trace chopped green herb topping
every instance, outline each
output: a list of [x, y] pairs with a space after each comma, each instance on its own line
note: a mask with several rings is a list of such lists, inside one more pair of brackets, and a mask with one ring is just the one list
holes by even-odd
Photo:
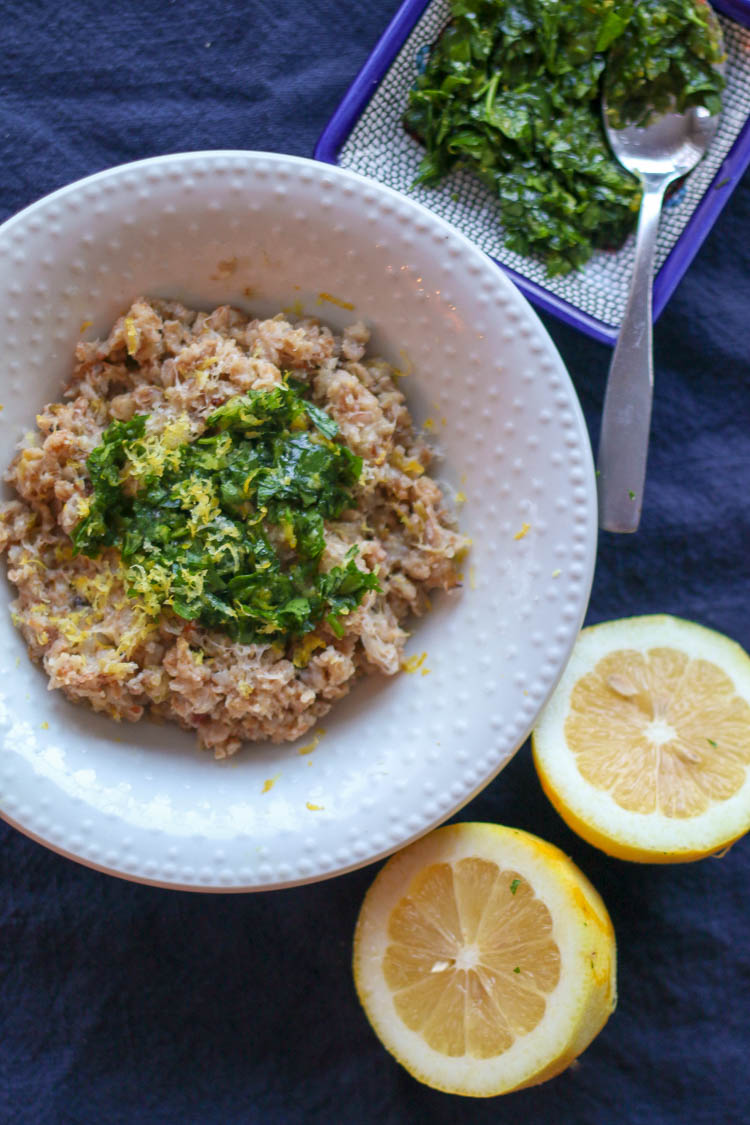
[[648, 3], [629, 3], [619, 6], [618, 15], [623, 21], [623, 28], [609, 55], [605, 79], [609, 118], [612, 126], [619, 129], [631, 124], [646, 126], [652, 118], [670, 110], [681, 113], [694, 106], [704, 106], [712, 114], [720, 113], [723, 79], [714, 66], [724, 58], [720, 30], [715, 16], [705, 0], [649, 0]]
[[96, 557], [104, 546], [118, 549], [127, 570], [128, 593], [155, 615], [166, 605], [182, 618], [224, 631], [236, 640], [283, 642], [304, 635], [325, 619], [336, 635], [344, 634], [342, 619], [359, 605], [366, 591], [380, 589], [376, 575], [357, 568], [354, 546], [341, 565], [321, 572], [320, 561], [325, 545], [323, 524], [354, 504], [352, 490], [361, 475], [362, 461], [345, 445], [334, 441], [339, 429], [334, 419], [300, 395], [301, 383], [234, 397], [208, 418], [205, 433], [190, 442], [188, 418], [170, 424], [160, 435], [147, 432], [147, 415], [137, 415], [127, 422], [112, 422], [86, 462], [93, 489], [88, 512], [72, 532], [74, 552]]
[[710, 745], [714, 748], [718, 747], [717, 746], [717, 742], [710, 738], [706, 739]]
[[520, 878], [514, 878], [510, 885], [510, 890], [511, 894], [515, 895], [520, 884]]
[[518, 967], [514, 967], [513, 972], [517, 974], [520, 974], [520, 967], [516, 966]]
[[652, 0], [637, 5], [631, 0], [459, 0], [451, 0], [452, 19], [432, 49], [426, 66], [415, 82], [404, 117], [405, 127], [426, 146], [417, 182], [431, 187], [454, 169], [465, 168], [478, 175], [497, 196], [506, 247], [512, 251], [542, 258], [551, 277], [582, 266], [596, 248], [618, 247], [633, 227], [640, 199], [640, 185], [611, 156], [600, 118], [601, 82], [607, 82], [608, 100], [623, 121], [640, 121], [653, 95], [658, 106], [674, 92], [680, 109], [702, 103], [712, 111], [718, 106], [724, 81], [713, 65], [722, 57], [717, 21], [708, 5], [697, 0]]

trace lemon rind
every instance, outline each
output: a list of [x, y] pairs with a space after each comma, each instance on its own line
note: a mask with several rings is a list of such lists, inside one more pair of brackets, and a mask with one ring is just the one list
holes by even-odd
[[[587, 1047], [609, 1018], [616, 1004], [616, 954], [613, 928], [603, 901], [587, 879], [559, 849], [521, 830], [492, 825], [465, 823], [436, 830], [392, 858], [379, 873], [365, 898], [355, 933], [354, 972], [357, 993], [373, 1029], [391, 1054], [419, 1081], [445, 1092], [487, 1098], [542, 1082], [561, 1072]], [[546, 1012], [540, 1023], [494, 1060], [454, 1059], [438, 1054], [401, 1022], [382, 976], [382, 960], [389, 941], [386, 929], [390, 912], [404, 894], [412, 878], [427, 864], [460, 859], [479, 854], [514, 869], [541, 895], [553, 918], [553, 937], [560, 950], [562, 971], [559, 985], [548, 995]], [[494, 853], [487, 848], [489, 839], [496, 845]]]

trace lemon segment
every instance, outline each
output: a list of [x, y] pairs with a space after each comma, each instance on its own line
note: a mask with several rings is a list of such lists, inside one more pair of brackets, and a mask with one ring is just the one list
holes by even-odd
[[713, 630], [670, 616], [647, 616], [612, 621], [582, 630], [568, 665], [532, 736], [534, 762], [544, 791], [568, 825], [590, 843], [619, 858], [645, 862], [678, 862], [702, 858], [726, 847], [750, 829], [750, 657], [739, 645]]
[[392, 858], [380, 871], [363, 902], [355, 934], [353, 967], [357, 993], [370, 1023], [383, 1044], [414, 1077], [436, 1089], [473, 1096], [491, 1096], [541, 1082], [565, 1069], [598, 1033], [615, 1007], [615, 940], [604, 903], [586, 878], [562, 852], [526, 832], [494, 825], [466, 823], [438, 829]]

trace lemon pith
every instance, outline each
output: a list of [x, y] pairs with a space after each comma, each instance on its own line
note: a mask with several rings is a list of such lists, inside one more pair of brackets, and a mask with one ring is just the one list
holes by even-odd
[[545, 793], [571, 828], [590, 842], [615, 856], [647, 862], [675, 862], [709, 855], [735, 840], [750, 828], [750, 658], [738, 645], [713, 631], [678, 618], [656, 616], [618, 620], [582, 630], [568, 666], [533, 735], [534, 762]]
[[606, 1021], [615, 1003], [615, 954], [613, 930], [603, 903], [586, 879], [562, 853], [527, 833], [494, 825], [460, 824], [437, 830], [391, 859], [378, 875], [363, 903], [355, 934], [354, 969], [357, 992], [373, 1028], [389, 1051], [418, 1079], [441, 1090], [487, 1097], [542, 1081], [565, 1068], [586, 1047]]

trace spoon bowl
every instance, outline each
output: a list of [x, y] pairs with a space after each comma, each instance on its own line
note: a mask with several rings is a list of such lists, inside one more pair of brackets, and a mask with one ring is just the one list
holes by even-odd
[[615, 129], [610, 125], [605, 98], [603, 105], [604, 128], [611, 148], [618, 160], [627, 170], [636, 175], [669, 175], [670, 182], [692, 170], [702, 158], [717, 129], [719, 118], [703, 106], [692, 107], [685, 113], [667, 113], [653, 120], [646, 128], [632, 125], [622, 129]]
[[633, 271], [630, 292], [608, 376], [603, 408], [597, 465], [599, 520], [602, 529], [618, 532], [635, 532], [639, 526], [642, 508], [653, 392], [652, 319], [652, 293], [654, 258], [658, 227], [665, 192], [669, 185], [691, 171], [701, 161], [718, 126], [720, 116], [703, 106], [691, 107], [685, 113], [669, 112], [651, 116], [647, 124], [613, 128], [605, 99], [603, 103], [604, 128], [613, 154], [625, 168], [640, 179], [643, 192], [638, 223]]

